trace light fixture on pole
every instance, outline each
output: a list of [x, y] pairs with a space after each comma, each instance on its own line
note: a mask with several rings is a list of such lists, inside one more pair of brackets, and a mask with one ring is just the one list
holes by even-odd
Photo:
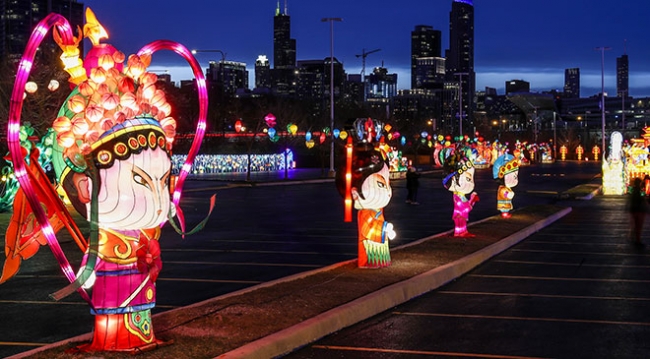
[[219, 68], [220, 74], [220, 80], [222, 84], [225, 82], [223, 76], [224, 78], [224, 70], [226, 54], [222, 50], [212, 49], [204, 50], [195, 49], [191, 50], [191, 54], [196, 54], [200, 52], [214, 52], [219, 53], [221, 54], [220, 69]]
[[604, 51], [612, 49], [609, 47], [599, 47], [595, 49], [601, 51], [601, 101], [600, 99], [601, 107], [601, 116], [602, 122], [601, 134], [602, 140], [602, 152], [604, 158], [606, 146], [605, 137], [605, 110], [604, 87]]
[[463, 115], [462, 96], [463, 98], [462, 91], [462, 76], [465, 75], [469, 75], [469, 73], [467, 72], [456, 72], [458, 73], [454, 73], [454, 75], [459, 76], [459, 136], [463, 138], [463, 130], [462, 126], [463, 120]]
[[334, 76], [333, 39], [333, 21], [341, 22], [343, 18], [322, 18], [321, 22], [330, 22], [330, 134], [329, 134], [331, 142], [330, 155], [330, 162], [329, 177], [334, 177], [335, 173], [334, 164], [334, 137], [333, 133], [334, 127]]

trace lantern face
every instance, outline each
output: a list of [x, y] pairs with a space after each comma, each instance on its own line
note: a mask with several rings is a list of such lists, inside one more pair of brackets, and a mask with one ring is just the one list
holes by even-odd
[[504, 175], [504, 185], [510, 188], [515, 187], [518, 183], [518, 179], [519, 171], [517, 170], [518, 171], [511, 172]]
[[365, 197], [356, 196], [355, 203], [355, 208], [378, 209], [386, 207], [390, 201], [392, 196], [392, 190], [389, 179], [389, 169], [385, 164], [384, 167], [380, 172], [373, 174], [366, 178], [361, 187], [361, 191]]
[[[132, 154], [127, 160], [115, 160], [113, 166], [100, 170], [101, 185], [98, 198], [98, 220], [101, 226], [107, 226], [113, 229], [134, 230], [142, 228], [153, 228], [165, 222], [170, 209], [169, 180], [171, 172], [171, 161], [168, 154], [158, 146], [157, 148], [144, 150], [138, 154]], [[78, 183], [80, 190], [90, 192], [93, 184], [89, 182], [88, 188], [83, 188], [83, 183]], [[90, 203], [87, 203], [87, 213], [90, 213]]]
[[451, 179], [451, 184], [448, 191], [463, 193], [461, 194], [468, 194], [474, 191], [475, 186], [474, 181], [475, 167], [471, 167], [462, 173], [463, 174], [458, 175], [458, 185], [454, 179]]

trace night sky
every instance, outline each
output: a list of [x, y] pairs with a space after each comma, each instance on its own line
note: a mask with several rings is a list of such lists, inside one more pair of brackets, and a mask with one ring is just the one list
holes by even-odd
[[[588, 97], [601, 92], [601, 53], [596, 47], [611, 47], [605, 54], [605, 91], [611, 96], [616, 96], [616, 58], [626, 53], [629, 57], [630, 95], [636, 98], [650, 96], [650, 26], [647, 19], [650, 14], [650, 0], [601, 1], [573, 0], [474, 0], [475, 14], [475, 71], [477, 75], [477, 90], [482, 90], [487, 86], [497, 88], [498, 94], [503, 94], [506, 80], [518, 79], [530, 82], [532, 91], [562, 90], [565, 68], [579, 67], [581, 71], [581, 97]], [[235, 1], [191, 0], [181, 1], [159, 0], [84, 0], [84, 4], [92, 9], [109, 33], [109, 42], [128, 55], [151, 41], [165, 39], [180, 42], [189, 49], [220, 50], [226, 54], [226, 60], [245, 62], [251, 75], [250, 88], [254, 86], [252, 74], [257, 56], [264, 53], [273, 64], [273, 19], [277, 0], [239, 0]], [[359, 53], [376, 49], [382, 49], [366, 57], [366, 73], [383, 64], [389, 72], [398, 74], [398, 89], [410, 88], [410, 34], [416, 25], [429, 25], [443, 32], [442, 48], [448, 49], [450, 0], [409, 0], [391, 1], [345, 0], [309, 1], [288, 0], [288, 13], [291, 17], [291, 36], [297, 41], [297, 60], [322, 59], [330, 55], [330, 26], [321, 18], [340, 17], [343, 21], [334, 23], [334, 56], [343, 62], [347, 73], [361, 73], [362, 62]], [[151, 69], [170, 71], [173, 82], [192, 78], [191, 72], [180, 57], [170, 52], [155, 54]], [[199, 53], [195, 56], [206, 69], [208, 61], [222, 59], [219, 53]]]

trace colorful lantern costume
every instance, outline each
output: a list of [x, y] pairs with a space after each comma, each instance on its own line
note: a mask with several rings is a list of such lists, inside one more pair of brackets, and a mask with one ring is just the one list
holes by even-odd
[[497, 191], [497, 210], [500, 210], [502, 218], [507, 218], [511, 217], [510, 211], [513, 209], [512, 200], [515, 194], [512, 188], [518, 184], [518, 174], [520, 162], [516, 157], [506, 153], [498, 158], [495, 162], [493, 168], [493, 178], [499, 182], [500, 184]]
[[[469, 213], [473, 208], [474, 204], [480, 200], [478, 196], [474, 191], [474, 175], [475, 169], [471, 161], [465, 157], [458, 151], [447, 158], [445, 162], [445, 168], [449, 173], [442, 181], [444, 187], [453, 193], [454, 208], [452, 218], [455, 225], [454, 232], [454, 236], [459, 237], [472, 237], [475, 236], [467, 231], [467, 222], [469, 218]], [[471, 193], [470, 198], [466, 199], [466, 195]]]
[[375, 126], [373, 120], [359, 121], [355, 124], [357, 135], [363, 139], [352, 148], [351, 140], [348, 144], [349, 153], [347, 163], [347, 170], [340, 169], [336, 174], [336, 182], [338, 190], [346, 199], [346, 205], [351, 205], [351, 201], [355, 202], [354, 206], [358, 211], [357, 219], [358, 223], [358, 268], [377, 268], [386, 267], [391, 265], [389, 241], [395, 238], [396, 234], [391, 223], [384, 220], [383, 209], [390, 202], [392, 195], [392, 190], [390, 183], [389, 165], [383, 151], [376, 147], [370, 142], [381, 138], [381, 126]]
[[[110, 45], [98, 43], [107, 34], [88, 8], [83, 33], [94, 45], [83, 62], [79, 57], [78, 45], [83, 37], [75, 38], [66, 20], [58, 14], [51, 14], [38, 24], [30, 40], [18, 71], [11, 104], [8, 137], [15, 172], [23, 190], [14, 203], [13, 226], [6, 231], [7, 256], [0, 283], [15, 275], [22, 259], [27, 259], [35, 253], [40, 245], [47, 243], [50, 247], [71, 284], [51, 296], [58, 300], [76, 291], [90, 304], [95, 323], [92, 343], [77, 348], [86, 351], [143, 351], [163, 343], [154, 336], [150, 311], [155, 305], [155, 282], [162, 265], [158, 240], [162, 226], [176, 214], [180, 221], [180, 231], [184, 231], [184, 223], [179, 204], [182, 187], [205, 131], [205, 119], [207, 112], [207, 93], [201, 67], [188, 50], [180, 44], [168, 41], [156, 41], [146, 46], [136, 55], [126, 56]], [[78, 212], [90, 222], [90, 239], [86, 241], [76, 227], [65, 207], [35, 161], [26, 168], [16, 131], [19, 126], [24, 82], [29, 74], [36, 49], [50, 27], [55, 27], [54, 38], [63, 51], [62, 59], [75, 87], [53, 123], [54, 149], [53, 163], [58, 183], [58, 193], [67, 197]], [[171, 116], [171, 108], [162, 90], [157, 88], [157, 75], [145, 72], [153, 53], [160, 49], [173, 50], [188, 60], [197, 79], [200, 108], [196, 135], [186, 161], [178, 176], [171, 197], [171, 148], [175, 136], [176, 122]], [[85, 254], [79, 271], [75, 274], [56, 240], [56, 232], [65, 226], [69, 230]], [[92, 297], [85, 291], [92, 287]], [[45, 214], [42, 203], [49, 210]]]

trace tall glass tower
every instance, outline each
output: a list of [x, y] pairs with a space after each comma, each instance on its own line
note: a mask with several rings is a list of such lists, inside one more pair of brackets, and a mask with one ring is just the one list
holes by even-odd
[[446, 54], [446, 80], [449, 82], [460, 82], [462, 99], [458, 99], [463, 108], [463, 118], [467, 121], [471, 121], [474, 108], [475, 81], [474, 62], [474, 9], [472, 0], [453, 0], [450, 15], [450, 35], [449, 48]]
[[617, 78], [616, 76], [617, 84], [617, 96], [620, 97], [629, 96], [629, 63], [627, 54], [624, 54], [616, 59], [616, 68]]
[[275, 69], [293, 68], [296, 64], [296, 40], [291, 38], [290, 27], [290, 17], [287, 11], [287, 5], [286, 0], [285, 1], [283, 10], [280, 7], [280, 1], [278, 0], [274, 20], [274, 37], [273, 41], [274, 49], [273, 65]]

